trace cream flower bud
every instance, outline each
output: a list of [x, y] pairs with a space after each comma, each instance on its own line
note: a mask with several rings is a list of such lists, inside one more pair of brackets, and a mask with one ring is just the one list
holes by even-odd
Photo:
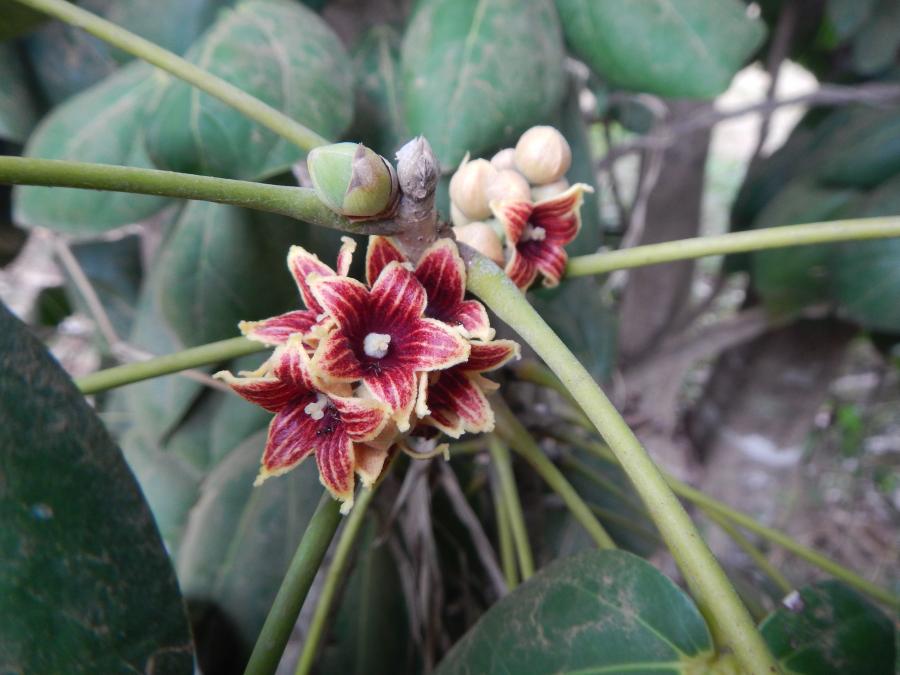
[[510, 170], [503, 170], [498, 172], [496, 176], [488, 187], [487, 194], [489, 202], [509, 200], [512, 201], [531, 201], [531, 189], [527, 181], [518, 171]]
[[515, 157], [515, 148], [506, 148], [497, 152], [491, 159], [491, 163], [498, 171], [509, 170], [516, 170]]
[[451, 199], [464, 216], [470, 219], [476, 220], [489, 217], [491, 213], [487, 192], [488, 187], [496, 176], [497, 171], [486, 159], [478, 159], [470, 161], [464, 160], [451, 179], [449, 190]]
[[478, 251], [502, 267], [504, 263], [504, 258], [502, 244], [498, 235], [490, 225], [482, 222], [474, 222], [463, 226], [452, 228], [458, 241], [469, 246]]
[[361, 144], [346, 142], [317, 147], [310, 151], [307, 160], [310, 177], [317, 195], [331, 210], [348, 217], [367, 218], [378, 216], [389, 211], [396, 201], [400, 189], [394, 168], [383, 157]]
[[456, 205], [455, 203], [451, 202], [450, 209], [451, 220], [454, 226], [463, 226], [468, 224], [472, 221], [463, 214]]
[[525, 132], [520, 138], [515, 149], [515, 160], [517, 168], [532, 184], [542, 185], [556, 181], [563, 177], [571, 165], [571, 150], [567, 141], [559, 131], [549, 126], [535, 126]]
[[539, 185], [531, 188], [531, 198], [533, 202], [539, 202], [556, 196], [569, 188], [569, 181], [563, 178], [554, 182], [544, 185]]

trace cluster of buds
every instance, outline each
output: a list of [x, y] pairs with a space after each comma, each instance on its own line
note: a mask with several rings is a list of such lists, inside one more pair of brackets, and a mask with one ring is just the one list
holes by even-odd
[[496, 340], [483, 304], [465, 297], [465, 268], [454, 241], [441, 238], [423, 253], [415, 267], [387, 237], [374, 236], [369, 239], [364, 283], [347, 276], [357, 243], [345, 237], [334, 270], [312, 253], [298, 246], [291, 248], [287, 262], [305, 307], [260, 321], [240, 323], [244, 336], [276, 348], [258, 370], [234, 375], [224, 370], [215, 375], [246, 399], [274, 413], [256, 484], [293, 468], [306, 457], [314, 454], [322, 483], [342, 504], [344, 514], [352, 506], [356, 474], [366, 486], [377, 481], [390, 455], [398, 449], [412, 453], [411, 437], [433, 440], [442, 432], [450, 437], [493, 430], [494, 415], [485, 394], [497, 386], [482, 375], [519, 356], [519, 346], [511, 340]]
[[592, 191], [589, 185], [580, 183], [570, 186], [565, 176], [571, 164], [571, 149], [562, 134], [551, 126], [536, 126], [523, 133], [515, 147], [501, 150], [490, 159], [469, 159], [468, 154], [453, 176], [450, 184], [451, 214], [456, 238], [497, 262], [520, 288], [527, 289], [541, 274], [544, 286], [557, 286], [568, 260], [564, 247], [574, 239], [581, 226], [580, 212], [584, 191]]

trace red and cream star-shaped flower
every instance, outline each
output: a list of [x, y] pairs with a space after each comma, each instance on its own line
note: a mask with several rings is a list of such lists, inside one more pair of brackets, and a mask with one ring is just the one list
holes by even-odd
[[277, 346], [271, 357], [256, 371], [235, 376], [226, 371], [215, 374], [243, 397], [274, 413], [257, 483], [289, 470], [311, 454], [315, 456], [323, 485], [348, 508], [352, 504], [355, 473], [368, 485], [376, 480], [392, 447], [405, 447], [403, 437], [420, 429], [440, 430], [457, 439], [464, 432], [491, 431], [494, 417], [484, 392], [497, 386], [481, 375], [518, 356], [518, 344], [508, 340], [494, 340], [486, 311], [479, 301], [465, 299], [465, 268], [454, 241], [441, 239], [424, 252], [415, 269], [388, 239], [372, 237], [366, 263], [367, 285], [346, 276], [355, 244], [347, 238], [333, 270], [301, 247], [292, 247], [288, 262], [306, 308], [241, 326], [247, 337]]
[[568, 257], [564, 247], [575, 238], [581, 227], [580, 211], [584, 192], [593, 190], [589, 185], [578, 183], [556, 196], [534, 203], [527, 201], [500, 201], [491, 203], [491, 210], [504, 228], [509, 256], [505, 269], [506, 273], [519, 288], [527, 289], [540, 273], [543, 277], [543, 285], [549, 287], [557, 286], [565, 269]]

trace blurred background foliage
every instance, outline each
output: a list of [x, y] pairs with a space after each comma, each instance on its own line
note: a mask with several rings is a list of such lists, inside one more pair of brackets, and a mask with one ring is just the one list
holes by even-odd
[[[671, 0], [665, 3], [606, 0], [189, 0], [80, 0], [82, 5], [234, 83], [328, 138], [358, 140], [389, 157], [414, 133], [428, 136], [446, 173], [439, 198], [446, 216], [448, 178], [466, 152], [487, 158], [534, 124], [550, 123], [562, 130], [574, 152], [570, 178], [594, 186], [572, 255], [716, 232], [900, 213], [900, 0]], [[531, 294], [540, 312], [599, 380], [611, 383], [617, 402], [659, 460], [677, 473], [885, 584], [897, 586], [898, 455], [900, 448], [898, 341], [900, 334], [900, 239], [781, 250], [574, 280]], [[238, 320], [262, 318], [295, 307], [298, 299], [283, 262], [289, 244], [299, 244], [332, 261], [339, 235], [280, 217], [227, 206], [137, 195], [0, 185], [0, 295], [45, 338], [72, 373], [234, 336]], [[148, 501], [188, 603], [200, 665], [208, 673], [240, 672], [320, 492], [311, 464], [258, 490], [251, 489], [268, 415], [225, 393], [202, 371], [140, 383], [96, 398], [96, 410], [118, 442]], [[212, 98], [75, 29], [0, 0], [0, 153], [166, 169], [288, 184], [304, 153]], [[492, 541], [497, 530], [488, 463], [462, 454], [445, 470], [404, 467], [387, 481], [358, 553], [320, 662], [321, 672], [429, 672], [496, 599], [446, 480], [456, 483]], [[439, 672], [478, 668], [492, 640], [523, 608], [564, 599], [567, 579], [591, 585], [603, 569], [634, 602], [664, 592], [686, 624], [682, 656], [706, 653], [710, 636], [689, 599], [651, 567], [624, 553], [592, 561], [587, 553], [555, 564], [540, 585], [502, 600], [458, 645]], [[880, 658], [878, 669], [893, 665], [893, 636], [882, 614], [841, 585], [810, 586], [808, 604], [835, 609], [827, 627], [778, 610], [763, 625], [772, 642], [793, 631], [837, 631], [833, 651], [801, 658], [778, 652], [795, 673], [888, 671], [832, 669], [842, 659]], [[622, 473], [566, 442], [546, 440], [544, 446], [623, 548], [647, 557], [671, 575], [675, 572]], [[526, 516], [541, 565], [591, 547], [591, 540], [526, 465], [516, 465]], [[567, 402], [508, 373], [509, 401], [540, 432], [571, 426]], [[711, 539], [759, 616], [774, 610], [780, 592], [759, 576], [745, 556], [707, 523]], [[600, 663], [586, 646], [547, 657], [547, 668]], [[766, 550], [798, 586], [817, 580], [814, 573]], [[578, 618], [550, 615], [544, 629], [570, 631]], [[516, 624], [525, 661], [534, 626]], [[595, 646], [617, 644], [618, 633], [587, 633]], [[671, 654], [646, 644], [639, 656], [671, 660]], [[754, 82], [761, 98], [741, 100], [740, 85]], [[222, 367], [253, 369], [253, 356]], [[645, 606], [647, 620], [667, 620], [658, 610]]]

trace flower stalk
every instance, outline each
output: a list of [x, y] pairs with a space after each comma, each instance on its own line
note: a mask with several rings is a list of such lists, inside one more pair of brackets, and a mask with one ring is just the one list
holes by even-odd
[[509, 450], [496, 436], [492, 435], [489, 440], [489, 449], [494, 469], [497, 474], [497, 482], [503, 505], [504, 515], [510, 528], [519, 564], [519, 569], [523, 582], [533, 575], [535, 570], [534, 563], [512, 467]]
[[701, 610], [710, 622], [714, 632], [723, 638], [746, 670], [754, 674], [779, 672], [777, 665], [744, 605], [683, 507], [666, 483], [661, 473], [622, 417], [586, 370], [563, 342], [547, 325], [512, 282], [494, 263], [477, 254], [469, 256], [468, 273], [468, 288], [529, 344], [565, 384], [607, 442], [635, 487], [687, 581]]
[[315, 225], [358, 234], [391, 234], [395, 229], [390, 222], [374, 222], [356, 223], [330, 210], [316, 195], [313, 189], [269, 184], [159, 170], [59, 160], [0, 156], [0, 183], [75, 188], [133, 193], [214, 202], [280, 214]]
[[275, 672], [305, 599], [328, 548], [341, 521], [339, 503], [325, 492], [303, 535], [255, 645], [244, 675], [270, 675]]
[[692, 238], [592, 254], [571, 258], [566, 268], [566, 276], [573, 277], [607, 273], [614, 271], [702, 257], [834, 242], [900, 237], [900, 217], [882, 217], [841, 220], [775, 227]]

